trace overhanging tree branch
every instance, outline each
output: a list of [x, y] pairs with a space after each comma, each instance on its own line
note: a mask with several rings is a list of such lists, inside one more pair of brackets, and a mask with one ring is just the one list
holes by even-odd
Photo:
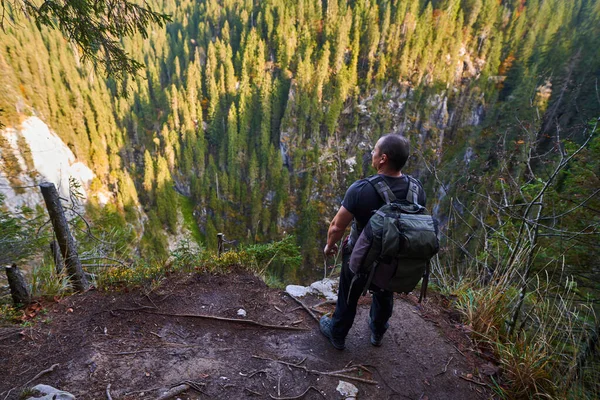
[[38, 27], [45, 26], [60, 29], [65, 36], [79, 47], [82, 52], [82, 59], [90, 62], [96, 67], [101, 66], [108, 75], [120, 78], [127, 74], [134, 74], [143, 67], [141, 63], [131, 57], [122, 46], [121, 39], [138, 33], [144, 38], [148, 38], [148, 29], [150, 25], [156, 24], [161, 27], [171, 20], [169, 15], [154, 11], [144, 0], [141, 5], [127, 0], [83, 0], [79, 1], [59, 0], [45, 0], [40, 3], [29, 0], [0, 0], [1, 11], [0, 28], [4, 29], [7, 19], [7, 10], [12, 11], [13, 16], [20, 14], [28, 18], [32, 18]]

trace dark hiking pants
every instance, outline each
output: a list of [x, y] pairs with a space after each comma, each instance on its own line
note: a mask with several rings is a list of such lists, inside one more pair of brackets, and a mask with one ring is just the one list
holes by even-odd
[[[351, 285], [354, 274], [349, 268], [350, 252], [345, 245], [342, 251], [342, 268], [340, 278], [336, 308], [332, 318], [332, 336], [337, 339], [345, 339], [354, 321], [358, 301], [367, 282], [368, 276], [361, 276]], [[373, 295], [370, 312], [370, 330], [377, 335], [383, 335], [389, 326], [388, 321], [392, 314], [393, 306], [393, 293], [388, 291], [375, 291]]]

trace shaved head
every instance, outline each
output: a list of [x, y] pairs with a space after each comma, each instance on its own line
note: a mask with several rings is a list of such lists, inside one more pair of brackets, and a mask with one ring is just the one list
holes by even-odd
[[410, 145], [408, 139], [402, 136], [393, 134], [389, 134], [381, 137], [377, 142], [376, 146], [379, 155], [386, 154], [388, 160], [391, 167], [399, 172], [404, 166], [409, 156], [409, 151]]

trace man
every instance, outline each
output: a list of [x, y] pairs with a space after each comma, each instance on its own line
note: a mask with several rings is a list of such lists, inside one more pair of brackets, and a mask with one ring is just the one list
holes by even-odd
[[[327, 236], [327, 243], [324, 249], [325, 257], [333, 255], [338, 252], [337, 243], [341, 238], [353, 218], [356, 232], [352, 237], [347, 237], [342, 247], [342, 266], [336, 308], [332, 317], [323, 316], [320, 321], [321, 332], [327, 337], [335, 348], [341, 350], [345, 349], [345, 339], [354, 321], [358, 301], [367, 282], [367, 276], [358, 275], [353, 283], [354, 274], [348, 266], [353, 246], [362, 230], [368, 222], [372, 214], [385, 203], [372, 184], [364, 178], [353, 183], [346, 193], [341, 206], [330, 225]], [[401, 136], [391, 134], [380, 138], [372, 152], [372, 166], [385, 181], [398, 199], [406, 198], [409, 187], [409, 177], [401, 172], [409, 156], [409, 141]], [[369, 326], [371, 330], [370, 344], [381, 347], [383, 336], [388, 327], [388, 321], [391, 316], [393, 307], [393, 293], [388, 291], [374, 291], [370, 312]], [[418, 201], [421, 206], [425, 206], [426, 198], [422, 185], [418, 183], [419, 194]]]

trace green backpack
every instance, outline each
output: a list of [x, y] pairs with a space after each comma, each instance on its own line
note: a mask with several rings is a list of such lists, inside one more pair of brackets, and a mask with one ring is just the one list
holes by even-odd
[[423, 283], [419, 302], [425, 297], [428, 281], [430, 260], [439, 250], [439, 243], [437, 235], [437, 223], [418, 202], [420, 183], [408, 175], [409, 187], [406, 199], [398, 200], [383, 178], [377, 174], [367, 179], [386, 203], [374, 213], [359, 236], [354, 225], [350, 237], [354, 243], [349, 266], [355, 275], [352, 285], [359, 276], [369, 275], [362, 295], [368, 290], [385, 290], [401, 293], [407, 293], [413, 290], [423, 276]]

